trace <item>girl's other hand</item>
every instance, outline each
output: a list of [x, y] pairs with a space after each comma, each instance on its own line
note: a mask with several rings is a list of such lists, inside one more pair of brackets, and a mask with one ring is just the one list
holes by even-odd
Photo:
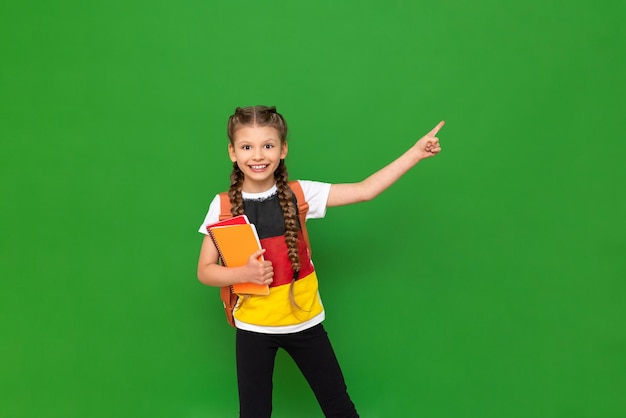
[[415, 146], [420, 153], [420, 159], [428, 158], [436, 155], [441, 151], [441, 147], [439, 143], [439, 140], [436, 136], [439, 131], [444, 125], [446, 121], [441, 121], [438, 125], [434, 127], [431, 131], [419, 140], [415, 145]]
[[265, 253], [266, 249], [261, 249], [252, 254], [249, 258], [248, 262], [245, 267], [244, 281], [266, 285], [272, 284], [273, 279], [273, 267], [271, 261], [261, 259], [261, 256]]

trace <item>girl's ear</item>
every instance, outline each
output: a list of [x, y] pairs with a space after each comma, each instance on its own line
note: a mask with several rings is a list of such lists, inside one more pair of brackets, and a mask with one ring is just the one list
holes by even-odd
[[288, 151], [288, 146], [287, 142], [285, 142], [281, 144], [281, 154], [280, 159], [285, 159]]
[[229, 156], [231, 160], [233, 163], [237, 161], [236, 160], [235, 152], [234, 148], [230, 142], [228, 145], [228, 150]]

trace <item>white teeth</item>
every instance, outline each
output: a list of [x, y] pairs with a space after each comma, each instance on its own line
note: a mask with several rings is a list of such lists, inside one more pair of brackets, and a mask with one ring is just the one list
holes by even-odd
[[250, 167], [253, 169], [263, 169], [267, 167], [267, 165], [254, 165]]

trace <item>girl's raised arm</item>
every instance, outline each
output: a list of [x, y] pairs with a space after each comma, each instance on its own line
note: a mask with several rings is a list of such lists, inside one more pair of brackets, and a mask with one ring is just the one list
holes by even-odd
[[330, 190], [327, 203], [327, 207], [346, 205], [371, 200], [388, 188], [410, 169], [421, 160], [438, 154], [441, 150], [439, 140], [436, 136], [438, 132], [446, 122], [442, 121], [427, 134], [419, 140], [408, 150], [397, 159], [359, 183], [332, 184]]

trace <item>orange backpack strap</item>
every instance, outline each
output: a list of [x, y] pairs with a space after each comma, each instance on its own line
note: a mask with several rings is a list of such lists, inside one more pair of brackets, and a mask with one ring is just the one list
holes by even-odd
[[220, 198], [220, 208], [219, 221], [221, 221], [232, 217], [231, 210], [232, 206], [229, 199], [228, 192], [223, 192], [219, 194]]
[[[289, 186], [295, 195], [298, 206], [298, 217], [302, 233], [310, 253], [311, 248], [306, 226], [306, 215], [309, 209], [309, 206], [305, 199], [304, 193], [300, 184], [298, 181], [290, 181]], [[231, 326], [235, 327], [233, 313], [238, 301], [238, 295], [232, 292], [232, 286], [225, 286], [220, 289], [220, 297], [224, 305], [225, 314], [228, 322]], [[223, 192], [219, 194], [220, 198], [220, 210], [219, 221], [232, 218], [231, 210], [232, 206], [227, 192]]]
[[[231, 326], [235, 327], [233, 313], [238, 301], [238, 295], [232, 292], [232, 286], [225, 286], [220, 288], [220, 299], [222, 300], [227, 321]], [[232, 206], [227, 192], [219, 193], [220, 199], [220, 211], [219, 220], [221, 221], [232, 217], [231, 210]]]

